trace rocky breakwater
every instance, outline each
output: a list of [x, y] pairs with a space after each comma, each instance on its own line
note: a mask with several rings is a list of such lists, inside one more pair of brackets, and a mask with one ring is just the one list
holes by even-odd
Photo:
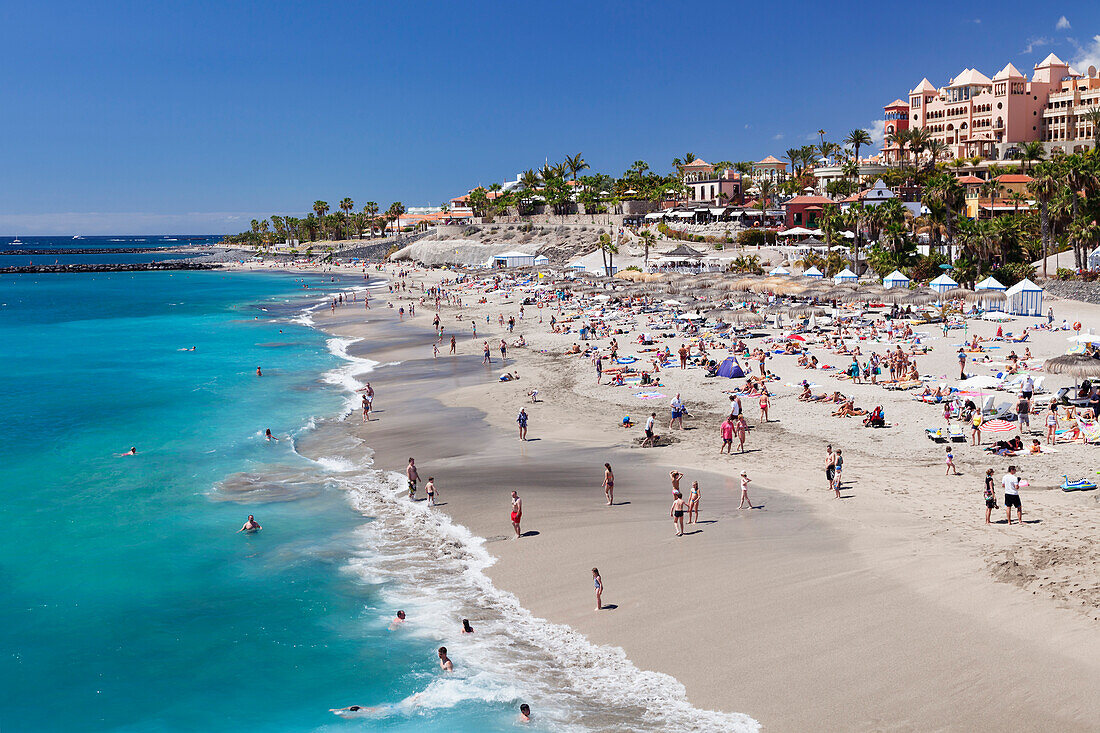
[[1041, 282], [1047, 294], [1063, 298], [1081, 301], [1089, 303], [1100, 304], [1100, 281], [1091, 282], [1080, 280], [1072, 280], [1062, 281], [1049, 279]]
[[52, 264], [0, 267], [0, 274], [69, 273], [92, 273], [142, 271], [185, 270], [204, 270], [219, 269], [217, 264], [178, 261], [144, 263]]

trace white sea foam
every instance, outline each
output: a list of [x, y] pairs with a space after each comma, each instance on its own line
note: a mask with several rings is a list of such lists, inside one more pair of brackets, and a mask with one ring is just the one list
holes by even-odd
[[328, 339], [327, 344], [328, 350], [334, 355], [345, 361], [346, 363], [324, 374], [325, 382], [342, 387], [350, 393], [345, 402], [341, 415], [342, 420], [359, 408], [360, 398], [356, 394], [365, 384], [356, 378], [373, 370], [379, 363], [372, 360], [350, 355], [347, 350], [350, 345], [361, 340], [353, 338], [338, 338], [334, 337]]
[[[514, 596], [495, 587], [484, 572], [494, 561], [481, 539], [423, 503], [407, 501], [403, 475], [362, 468], [355, 476], [337, 476], [338, 483], [347, 489], [357, 510], [378, 520], [364, 525], [357, 534], [361, 544], [347, 568], [362, 581], [383, 585], [382, 598], [392, 607], [410, 610], [409, 621], [398, 631], [445, 644], [456, 665], [456, 675], [436, 679], [417, 697], [417, 706], [448, 707], [467, 700], [512, 704], [527, 700], [555, 730], [756, 731], [760, 726], [748, 716], [700, 710], [688, 703], [684, 687], [671, 676], [637, 669], [620, 648], [594, 645], [573, 629], [534, 617]], [[475, 628], [474, 635], [458, 634], [460, 619], [468, 617]], [[391, 616], [389, 611], [377, 621], [384, 624]]]

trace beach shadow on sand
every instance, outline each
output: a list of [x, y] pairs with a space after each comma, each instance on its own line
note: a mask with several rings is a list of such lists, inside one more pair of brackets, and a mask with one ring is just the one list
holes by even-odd
[[618, 608], [618, 604], [604, 604], [601, 608], [600, 610], [614, 610]]
[[629, 501], [616, 501], [611, 504], [611, 506], [622, 506], [629, 505], [632, 503]]
[[521, 538], [532, 537], [541, 535], [539, 531], [528, 531], [521, 534]]

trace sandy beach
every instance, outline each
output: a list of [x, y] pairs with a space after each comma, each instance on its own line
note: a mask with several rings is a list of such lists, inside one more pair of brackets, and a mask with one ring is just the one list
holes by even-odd
[[[590, 360], [561, 354], [578, 335], [549, 333], [549, 311], [528, 306], [509, 341], [523, 334], [529, 346], [509, 351], [507, 365], [500, 366], [498, 313], [518, 317], [519, 300], [490, 293], [485, 304], [438, 310], [446, 332], [458, 336], [457, 356], [432, 356], [434, 308], [419, 304], [420, 293], [393, 295], [394, 309], [383, 306], [384, 287], [368, 311], [347, 306], [316, 314], [319, 328], [359, 340], [348, 351], [383, 363], [369, 377], [379, 396], [377, 418], [364, 426], [355, 415], [346, 424], [374, 450], [376, 467], [402, 471], [409, 456], [440, 485], [442, 511], [485, 541], [496, 561], [487, 574], [536, 615], [573, 627], [596, 643], [622, 647], [637, 666], [675, 676], [697, 707], [748, 714], [769, 730], [1098, 729], [1100, 703], [1091, 691], [1100, 668], [1100, 580], [1095, 546], [1097, 494], [1057, 490], [1063, 472], [1075, 478], [1094, 471], [1093, 446], [1069, 444], [1036, 456], [996, 457], [968, 444], [954, 446], [961, 476], [944, 476], [944, 446], [927, 440], [923, 428], [943, 424], [938, 406], [916, 402], [912, 394], [838, 381], [824, 371], [799, 368], [792, 355], [772, 358], [772, 422], [760, 425], [754, 401], [744, 400], [751, 429], [744, 454], [719, 455], [721, 421], [735, 380], [705, 379], [700, 368], [661, 370], [663, 400], [639, 401], [629, 387], [598, 386]], [[1011, 461], [1020, 466], [1025, 525], [984, 524], [981, 490], [985, 468], [994, 468], [998, 481]], [[795, 399], [801, 379], [854, 396], [861, 407], [885, 406], [889, 429], [866, 430], [858, 419], [829, 417], [834, 405], [803, 403]], [[671, 445], [639, 449], [640, 427], [619, 428], [622, 416], [658, 412], [658, 433], [667, 434], [668, 400], [679, 391], [691, 414]], [[671, 468], [701, 485], [701, 522], [676, 538], [669, 515]], [[932, 353], [918, 357], [921, 373], [957, 377], [954, 345], [962, 339], [925, 326]], [[823, 475], [826, 442], [845, 450], [844, 499], [833, 499]], [[1035, 333], [1028, 345], [1038, 360], [1065, 352], [1067, 332]], [[1055, 317], [1100, 325], [1100, 308], [1071, 301], [1055, 301]], [[524, 500], [524, 539], [512, 541], [508, 493], [515, 488]], [[616, 506], [606, 507], [601, 486], [605, 460], [616, 469]], [[737, 510], [739, 471], [748, 471], [755, 510]], [[590, 570], [601, 570], [606, 610], [594, 613]], [[530, 441], [518, 441], [515, 420], [521, 406], [530, 414]], [[993, 336], [998, 324], [971, 322], [967, 335]], [[448, 272], [420, 271], [407, 281], [432, 284]], [[418, 302], [416, 318], [398, 319], [397, 306]], [[483, 340], [493, 345], [493, 365], [481, 365]], [[811, 348], [825, 362], [846, 366], [844, 358]], [[621, 353], [633, 353], [632, 335], [619, 335]], [[502, 369], [521, 374], [520, 381], [498, 382]], [[1066, 381], [1047, 377], [1047, 393]], [[539, 403], [526, 395], [537, 387]]]

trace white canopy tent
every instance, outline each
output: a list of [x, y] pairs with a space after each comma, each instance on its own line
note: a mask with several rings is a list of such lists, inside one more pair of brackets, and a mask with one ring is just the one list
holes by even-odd
[[910, 279], [898, 270], [895, 270], [883, 278], [883, 285], [885, 289], [890, 289], [895, 287], [902, 288], [908, 288], [910, 281]]
[[847, 267], [833, 277], [835, 283], [841, 283], [846, 282], [853, 283], [858, 280], [858, 276]]
[[807, 277], [816, 278], [820, 279], [824, 277], [823, 273], [815, 267], [812, 267], [803, 273], [803, 276]]
[[[1005, 292], [1007, 288], [993, 277], [991, 275], [976, 285], [976, 291]], [[987, 311], [1004, 311], [1005, 300], [982, 299], [980, 302], [983, 309]]]
[[768, 275], [786, 275], [790, 274], [788, 270], [782, 266], [778, 266], [769, 271]]
[[945, 273], [930, 282], [930, 288], [939, 293], [943, 293], [950, 289], [958, 287], [958, 283], [948, 275]]
[[1026, 278], [1006, 290], [1007, 301], [1005, 310], [1013, 315], [1038, 316], [1042, 314], [1043, 288]]
[[803, 236], [812, 234], [811, 230], [801, 227], [794, 227], [778, 233], [778, 236], [788, 237], [789, 236]]
[[549, 265], [549, 258], [544, 255], [539, 255], [534, 258], [533, 264], [537, 266], [545, 266]]

